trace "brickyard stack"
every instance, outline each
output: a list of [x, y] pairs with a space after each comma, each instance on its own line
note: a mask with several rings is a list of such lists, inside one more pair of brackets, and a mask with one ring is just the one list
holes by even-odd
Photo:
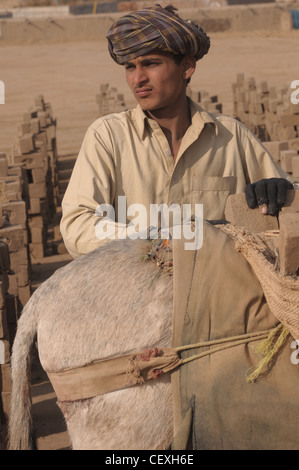
[[288, 174], [299, 180], [299, 104], [293, 104], [291, 100], [291, 91], [290, 87], [269, 87], [266, 81], [261, 82], [260, 86], [258, 87], [253, 77], [246, 79], [244, 74], [240, 73], [232, 87], [234, 98], [234, 115], [242, 122], [256, 135], [260, 138], [275, 160]]
[[127, 108], [124, 98], [124, 95], [118, 92], [117, 88], [111, 87], [106, 83], [100, 85], [100, 93], [96, 95], [96, 101], [98, 105], [99, 111], [99, 116], [103, 116], [111, 113], [115, 113], [125, 111]]
[[29, 245], [31, 256], [36, 259], [42, 258], [45, 255], [47, 227], [56, 212], [58, 201], [57, 153], [56, 144], [56, 121], [53, 117], [51, 106], [49, 103], [45, 103], [43, 96], [40, 95], [35, 98], [35, 105], [24, 114], [23, 122], [18, 125], [18, 138], [12, 149], [11, 156], [11, 165], [20, 165], [25, 169], [28, 181], [28, 194], [29, 200], [28, 211]]

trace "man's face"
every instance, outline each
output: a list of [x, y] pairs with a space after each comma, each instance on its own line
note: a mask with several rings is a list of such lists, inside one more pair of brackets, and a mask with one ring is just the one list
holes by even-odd
[[190, 77], [187, 71], [188, 65], [188, 59], [184, 58], [179, 65], [175, 62], [172, 55], [168, 53], [158, 52], [153, 52], [131, 60], [125, 64], [126, 74], [126, 78], [133, 94], [144, 111], [155, 111], [165, 109], [173, 109], [183, 95], [184, 98], [186, 92], [186, 79]]

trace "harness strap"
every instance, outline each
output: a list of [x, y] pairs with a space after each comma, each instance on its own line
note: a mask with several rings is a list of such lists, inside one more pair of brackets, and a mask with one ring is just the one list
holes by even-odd
[[[49, 378], [59, 401], [72, 401], [86, 399], [139, 384], [141, 385], [150, 380], [159, 378], [162, 374], [174, 371], [180, 366], [186, 363], [223, 350], [243, 344], [268, 338], [269, 334], [273, 335], [273, 329], [240, 335], [173, 348], [160, 348], [146, 349], [140, 352], [94, 362], [80, 367], [67, 369], [57, 372], [47, 372]], [[193, 356], [182, 359], [179, 355], [181, 352], [192, 349], [198, 349], [204, 347], [211, 348]], [[209, 346], [221, 345], [213, 348]]]

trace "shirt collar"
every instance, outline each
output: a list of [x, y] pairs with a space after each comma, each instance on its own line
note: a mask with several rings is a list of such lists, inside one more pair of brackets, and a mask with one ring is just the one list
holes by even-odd
[[[196, 103], [189, 98], [188, 97], [189, 102], [191, 117], [191, 126], [194, 127], [194, 131], [198, 132], [199, 136], [206, 124], [214, 126], [216, 136], [218, 132], [217, 124], [212, 114], [209, 113], [202, 108]], [[144, 140], [146, 133], [146, 125], [149, 120], [144, 111], [138, 103], [135, 109], [136, 124], [140, 138]]]

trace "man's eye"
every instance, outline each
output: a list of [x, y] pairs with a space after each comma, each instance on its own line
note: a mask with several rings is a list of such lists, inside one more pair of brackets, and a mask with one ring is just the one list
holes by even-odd
[[131, 64], [126, 64], [125, 67], [126, 70], [131, 70], [135, 67]]

